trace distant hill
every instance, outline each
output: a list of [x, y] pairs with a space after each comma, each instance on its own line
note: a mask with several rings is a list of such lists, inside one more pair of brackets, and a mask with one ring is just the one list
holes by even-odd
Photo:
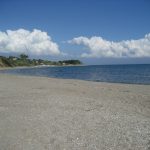
[[69, 60], [57, 61], [53, 61], [38, 59], [29, 59], [27, 55], [23, 54], [22, 53], [19, 57], [11, 56], [8, 57], [0, 56], [0, 67], [10, 67], [25, 66], [31, 66], [46, 65], [62, 66], [75, 65], [80, 65], [83, 63], [79, 60]]

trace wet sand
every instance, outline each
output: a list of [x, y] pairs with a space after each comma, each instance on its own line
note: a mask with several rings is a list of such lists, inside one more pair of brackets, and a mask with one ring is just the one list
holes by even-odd
[[0, 74], [0, 149], [3, 150], [150, 150], [150, 85], [119, 84], [82, 81], [78, 80], [60, 79], [56, 79], [41, 77], [31, 77]]

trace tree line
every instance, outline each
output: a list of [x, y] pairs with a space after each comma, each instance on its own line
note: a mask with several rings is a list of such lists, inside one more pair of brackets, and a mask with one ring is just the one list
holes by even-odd
[[0, 67], [9, 67], [24, 66], [31, 66], [46, 65], [62, 66], [71, 65], [80, 65], [83, 63], [79, 60], [68, 60], [58, 61], [54, 61], [39, 59], [29, 59], [28, 55], [24, 54], [21, 54], [19, 57], [13, 56], [6, 57], [2, 56], [0, 56]]

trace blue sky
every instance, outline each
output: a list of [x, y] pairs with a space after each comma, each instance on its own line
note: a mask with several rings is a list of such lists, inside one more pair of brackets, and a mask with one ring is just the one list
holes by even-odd
[[[123, 49], [120, 49], [116, 52], [110, 50], [113, 46], [103, 46], [99, 44], [105, 44], [112, 41], [115, 42], [121, 42], [122, 47], [122, 40], [126, 41], [142, 39], [144, 40], [146, 35], [150, 34], [150, 0], [0, 0], [0, 31], [5, 33], [9, 30], [16, 31], [22, 29], [32, 32], [35, 28], [42, 32], [46, 32], [59, 47], [59, 51], [64, 54], [67, 53], [67, 55], [48, 55], [46, 52], [45, 55], [34, 55], [34, 53], [31, 54], [32, 57], [40, 57], [50, 59], [64, 59], [77, 58], [83, 61], [88, 64], [102, 64], [125, 63], [150, 63], [150, 59], [148, 47], [145, 51], [145, 49], [141, 52], [138, 47], [133, 48], [136, 49], [133, 53], [138, 53], [132, 57], [130, 52], [125, 52], [126, 57], [122, 57], [123, 51], [121, 55], [119, 52]], [[94, 41], [98, 41], [96, 50], [92, 46], [92, 42], [96, 42]], [[131, 43], [127, 44], [127, 41], [125, 43], [130, 50], [131, 47]], [[150, 45], [148, 41], [145, 47]], [[140, 45], [136, 42], [135, 40], [135, 44]], [[145, 45], [145, 42], [140, 44]], [[86, 53], [86, 56], [81, 54]], [[98, 37], [96, 38], [90, 39], [93, 37]], [[82, 55], [87, 57], [81, 57]], [[106, 48], [108, 47], [109, 52]], [[79, 38], [75, 40], [74, 38]], [[106, 54], [102, 54], [106, 52]]]

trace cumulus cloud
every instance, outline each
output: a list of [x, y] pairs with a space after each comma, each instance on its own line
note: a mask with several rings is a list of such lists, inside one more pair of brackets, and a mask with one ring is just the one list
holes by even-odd
[[87, 47], [89, 51], [90, 52], [84, 53], [82, 53], [81, 57], [150, 57], [150, 33], [148, 34], [144, 36], [146, 37], [136, 40], [129, 40], [117, 42], [110, 41], [106, 40], [101, 37], [96, 37], [96, 36], [89, 38], [81, 36], [81, 37], [74, 38], [71, 40], [67, 42], [71, 44], [83, 45]]
[[53, 42], [51, 38], [47, 33], [40, 30], [34, 29], [33, 31], [29, 31], [24, 29], [19, 29], [14, 31], [10, 30], [5, 31], [7, 32], [1, 32], [0, 30], [0, 52], [5, 53], [24, 53], [34, 55], [59, 55], [60, 53], [60, 51], [58, 45], [54, 42]]

